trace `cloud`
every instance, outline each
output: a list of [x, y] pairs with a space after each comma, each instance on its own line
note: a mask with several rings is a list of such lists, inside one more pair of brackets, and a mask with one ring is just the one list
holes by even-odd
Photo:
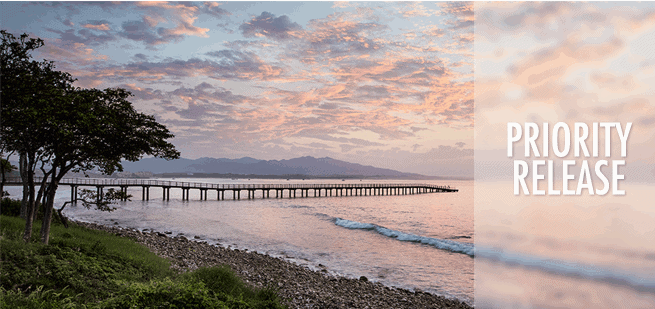
[[110, 22], [106, 20], [90, 20], [81, 26], [88, 29], [89, 29], [101, 31], [107, 31], [111, 30], [109, 26]]
[[333, 14], [323, 19], [309, 21], [308, 30], [303, 33], [299, 43], [303, 52], [301, 56], [304, 62], [311, 63], [342, 57], [374, 53], [384, 47], [382, 40], [374, 39], [376, 34], [380, 33], [389, 28], [385, 25], [373, 22], [361, 22], [350, 20], [349, 16], [342, 14]]
[[[571, 124], [575, 122], [633, 122], [630, 144], [632, 151], [626, 159], [627, 165], [640, 160], [653, 162], [655, 156], [650, 146], [654, 130], [653, 122], [655, 111], [651, 94], [653, 69], [642, 65], [652, 60], [652, 54], [644, 51], [653, 46], [651, 37], [655, 26], [655, 8], [634, 3], [608, 6], [591, 3], [527, 3], [481, 4], [476, 27], [476, 48], [484, 52], [477, 53], [476, 91], [476, 147], [487, 149], [503, 149], [507, 141], [493, 132], [506, 129], [506, 121], [565, 122]], [[509, 40], [514, 44], [503, 44]]]
[[426, 8], [425, 6], [418, 2], [401, 2], [401, 7], [399, 11], [400, 15], [406, 18], [425, 17], [433, 15], [435, 12]]
[[[195, 4], [183, 2], [179, 3], [159, 2], [136, 2], [135, 4], [138, 9], [143, 10], [142, 20], [135, 20], [127, 21], [122, 23], [122, 30], [119, 35], [128, 39], [144, 43], [151, 46], [174, 42], [179, 42], [187, 36], [208, 37], [209, 28], [201, 28], [194, 25], [200, 13], [209, 14], [213, 16], [229, 15], [227, 12], [212, 4], [206, 4], [200, 7]], [[174, 28], [156, 27], [163, 22], [172, 22], [176, 24]]]
[[189, 102], [218, 103], [232, 105], [246, 101], [247, 97], [240, 95], [234, 95], [231, 91], [220, 88], [216, 88], [205, 82], [204, 82], [193, 88], [178, 88], [168, 93]]
[[[129, 21], [123, 22], [121, 26], [123, 30], [118, 34], [123, 37], [131, 40], [143, 42], [149, 45], [156, 45], [160, 44], [167, 43], [175, 39], [176, 38], [165, 38], [160, 35], [152, 25], [154, 23], [150, 22], [145, 18], [141, 21]], [[178, 36], [177, 39], [181, 39]]]
[[74, 44], [79, 43], [86, 45], [95, 46], [105, 44], [109, 42], [115, 41], [117, 39], [113, 34], [107, 33], [96, 34], [95, 32], [85, 28], [77, 31], [70, 29], [63, 31], [50, 28], [45, 29], [49, 31], [60, 35], [60, 42], [66, 45]]
[[257, 16], [242, 24], [239, 28], [245, 37], [259, 37], [261, 36], [268, 37], [279, 40], [283, 40], [293, 36], [294, 32], [303, 30], [299, 24], [292, 22], [288, 16], [284, 15], [275, 18], [275, 15], [268, 12], [262, 12], [260, 16]]
[[452, 29], [458, 30], [463, 29], [467, 29], [471, 28], [474, 24], [475, 18], [473, 3], [471, 2], [444, 2], [441, 6], [441, 8], [447, 16], [451, 17], [451, 21], [447, 22], [452, 26]]
[[445, 13], [455, 17], [459, 19], [466, 20], [474, 20], [474, 6], [473, 2], [458, 1], [456, 2], [443, 2], [441, 8]]
[[134, 97], [138, 100], [161, 100], [167, 97], [164, 92], [158, 89], [138, 87], [136, 84], [122, 84], [118, 86], [130, 91]]
[[[472, 4], [414, 3], [359, 3], [335, 4], [335, 8], [301, 25], [295, 15], [259, 10], [253, 15], [232, 15], [227, 9], [234, 6], [216, 3], [170, 2], [129, 2], [112, 5], [88, 4], [76, 6], [77, 13], [62, 6], [56, 7], [70, 15], [71, 29], [60, 26], [48, 56], [79, 79], [78, 85], [97, 87], [121, 86], [132, 91], [135, 107], [153, 114], [176, 134], [175, 143], [197, 151], [225, 152], [235, 156], [249, 153], [272, 157], [307, 155], [359, 157], [363, 152], [370, 160], [378, 154], [392, 160], [402, 160], [403, 155], [436, 147], [433, 136], [439, 129], [470, 131], [473, 121]], [[184, 41], [189, 35], [209, 39]], [[90, 8], [101, 13], [96, 16], [87, 14]], [[130, 10], [118, 19], [109, 16], [118, 14]], [[252, 14], [253, 10], [248, 4], [246, 14]], [[229, 36], [222, 29], [235, 30]], [[186, 47], [203, 46], [192, 51]]]
[[142, 82], [165, 81], [173, 81], [191, 77], [205, 77], [218, 80], [242, 80], [246, 81], [259, 80], [276, 80], [284, 73], [283, 68], [266, 63], [253, 54], [227, 50], [208, 53], [215, 59], [207, 59], [193, 58], [186, 60], [182, 60], [167, 58], [160, 61], [141, 61], [145, 56], [135, 57], [136, 62], [119, 65], [100, 64], [90, 69], [87, 75], [92, 75], [97, 79], [114, 80], [118, 81], [129, 79]]
[[134, 55], [133, 58], [138, 61], [146, 61], [148, 60], [148, 56], [145, 56], [147, 55], [140, 53], [138, 53]]
[[243, 52], [235, 50], [220, 50], [206, 53], [206, 55], [210, 56], [218, 61], [216, 65], [217, 69], [212, 77], [219, 79], [230, 79], [234, 78], [247, 80], [258, 79], [266, 80], [280, 77], [284, 71], [282, 67], [272, 64], [267, 63], [261, 59], [255, 54], [251, 52]]
[[209, 2], [204, 2], [202, 7], [201, 8], [201, 12], [215, 17], [222, 18], [223, 16], [227, 16], [231, 15], [231, 13], [224, 9], [220, 8], [221, 3], [215, 2], [211, 2], [207, 1]]

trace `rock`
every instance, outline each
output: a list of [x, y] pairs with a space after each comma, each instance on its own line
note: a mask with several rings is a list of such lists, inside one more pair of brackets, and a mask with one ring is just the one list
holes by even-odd
[[360, 281], [367, 282], [368, 280], [369, 279], [365, 276], [361, 276], [359, 279]]

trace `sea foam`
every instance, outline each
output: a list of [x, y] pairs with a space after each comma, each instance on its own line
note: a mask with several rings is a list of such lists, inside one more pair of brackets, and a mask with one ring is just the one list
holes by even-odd
[[475, 253], [474, 245], [472, 244], [459, 242], [451, 240], [428, 237], [415, 235], [393, 230], [377, 225], [369, 223], [363, 223], [339, 218], [335, 218], [335, 224], [350, 229], [357, 229], [372, 230], [382, 235], [401, 241], [420, 243], [432, 246], [439, 249], [446, 250], [457, 253], [465, 254], [474, 257]]

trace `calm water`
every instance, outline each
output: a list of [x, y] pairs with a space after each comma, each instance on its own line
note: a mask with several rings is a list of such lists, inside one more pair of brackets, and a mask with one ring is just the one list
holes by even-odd
[[[208, 201], [199, 201], [199, 190], [191, 190], [190, 201], [181, 201], [181, 189], [171, 189], [171, 201], [162, 201], [161, 189], [151, 188], [149, 201], [141, 201], [141, 188], [133, 188], [128, 192], [134, 196], [131, 201], [118, 204], [116, 211], [109, 213], [87, 210], [80, 206], [67, 208], [65, 213], [72, 218], [90, 222], [133, 228], [171, 231], [174, 235], [182, 233], [188, 237], [199, 236], [213, 243], [280, 256], [312, 268], [324, 265], [330, 272], [356, 278], [363, 276], [386, 285], [426, 291], [471, 302], [474, 294], [473, 223], [473, 181], [414, 181], [418, 183], [429, 183], [454, 186], [461, 190], [457, 193], [436, 193], [396, 196], [312, 197], [307, 198], [283, 199], [261, 199], [261, 192], [257, 192], [257, 199], [248, 200], [246, 191], [242, 192], [241, 201], [232, 201], [230, 191], [226, 192], [225, 201], [216, 201], [216, 192], [208, 192]], [[345, 180], [267, 180], [181, 179], [176, 181], [227, 183], [328, 183], [400, 182], [396, 181]], [[70, 189], [63, 185], [57, 194], [62, 202], [70, 196]]]
[[655, 308], [655, 214], [652, 185], [627, 183], [622, 186], [628, 193], [624, 196], [576, 196], [572, 197], [556, 196], [513, 196], [511, 182], [476, 182], [475, 205], [476, 256], [475, 267], [475, 302], [477, 308]]

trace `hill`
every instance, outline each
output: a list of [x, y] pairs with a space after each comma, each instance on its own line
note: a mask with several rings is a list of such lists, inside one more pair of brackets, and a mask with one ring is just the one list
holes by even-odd
[[184, 158], [168, 161], [156, 158], [146, 158], [136, 162], [123, 162], [124, 170], [130, 172], [147, 171], [157, 174], [170, 173], [217, 174], [252, 175], [273, 176], [296, 175], [303, 175], [316, 177], [343, 176], [379, 177], [400, 178], [423, 178], [427, 177], [419, 174], [401, 172], [389, 169], [380, 168], [347, 162], [326, 157], [318, 158], [307, 156], [286, 160], [260, 160], [248, 157], [238, 159], [210, 158], [205, 157], [193, 160]]

